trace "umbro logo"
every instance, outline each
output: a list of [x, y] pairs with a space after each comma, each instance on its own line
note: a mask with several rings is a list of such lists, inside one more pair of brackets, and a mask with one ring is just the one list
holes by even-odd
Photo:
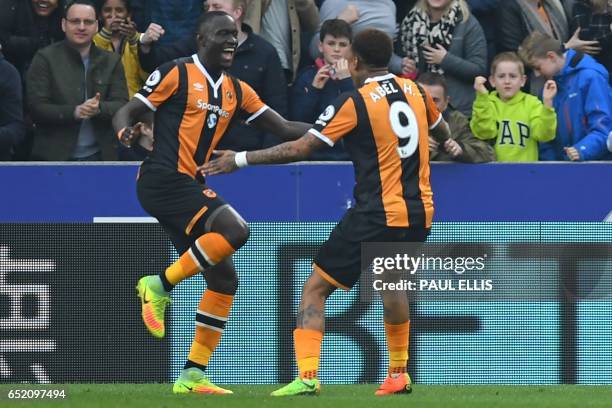
[[204, 90], [204, 85], [198, 82], [197, 82], [193, 84], [193, 86], [196, 91], [203, 92]]

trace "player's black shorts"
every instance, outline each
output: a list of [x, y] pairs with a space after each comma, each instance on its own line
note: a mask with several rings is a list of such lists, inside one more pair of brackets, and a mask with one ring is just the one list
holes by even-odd
[[194, 242], [197, 238], [210, 230], [210, 224], [220, 208], [227, 206], [226, 202], [211, 189], [190, 177], [171, 169], [153, 164], [146, 164], [141, 167], [137, 187], [138, 198], [143, 209], [158, 220], [180, 254], [186, 251]]
[[328, 239], [319, 250], [314, 262], [315, 271], [335, 286], [345, 290], [350, 290], [360, 278], [361, 272], [361, 242], [425, 242], [430, 232], [429, 228], [420, 227], [409, 228], [389, 227], [372, 223], [367, 214], [356, 212], [350, 209], [332, 231]]

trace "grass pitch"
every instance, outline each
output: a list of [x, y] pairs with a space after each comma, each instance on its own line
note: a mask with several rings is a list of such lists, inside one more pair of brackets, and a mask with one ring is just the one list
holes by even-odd
[[[375, 385], [323, 385], [321, 396], [315, 397], [272, 398], [268, 394], [278, 386], [270, 385], [253, 386], [245, 385], [229, 386], [236, 394], [226, 396], [188, 395], [173, 395], [170, 384], [72, 384], [45, 386], [18, 384], [0, 384], [0, 407], [49, 407], [108, 408], [112, 407], [129, 408], [177, 407], [184, 408], [196, 407], [201, 408], [285, 407], [306, 408], [329, 407], [339, 408], [374, 407], [436, 407], [451, 408], [536, 407], [540, 408], [553, 407], [612, 407], [612, 386], [575, 386], [569, 385], [547, 386], [504, 386], [488, 385], [484, 386], [460, 385], [454, 386], [416, 385], [412, 394], [383, 397], [374, 397]], [[22, 400], [8, 399], [8, 392], [12, 389], [65, 389], [66, 398], [62, 400], [38, 399]]]

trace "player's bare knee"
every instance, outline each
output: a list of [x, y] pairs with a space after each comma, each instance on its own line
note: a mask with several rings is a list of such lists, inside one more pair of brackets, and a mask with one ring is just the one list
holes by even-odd
[[236, 250], [242, 247], [247, 241], [250, 234], [250, 230], [245, 220], [230, 206], [223, 207], [225, 208], [220, 209], [218, 214], [216, 214], [209, 227], [210, 231], [217, 232], [224, 236], [230, 245]]

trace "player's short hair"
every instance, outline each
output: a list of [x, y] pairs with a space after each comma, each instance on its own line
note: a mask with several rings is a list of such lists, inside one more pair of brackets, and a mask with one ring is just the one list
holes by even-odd
[[448, 94], [448, 86], [446, 80], [444, 76], [438, 73], [430, 72], [424, 72], [417, 77], [417, 82], [424, 85], [433, 86], [440, 86], [443, 90], [445, 98]]
[[353, 39], [352, 46], [352, 51], [366, 64], [372, 67], [387, 67], [392, 56], [393, 48], [392, 39], [384, 32], [378, 29], [368, 28], [356, 34]]
[[560, 56], [563, 56], [563, 50], [561, 42], [545, 34], [535, 31], [534, 31], [525, 38], [518, 50], [518, 54], [525, 64], [532, 65], [533, 59], [545, 58], [549, 52], [553, 52]]
[[212, 21], [220, 17], [228, 16], [232, 17], [229, 14], [224, 11], [215, 10], [217, 11], [212, 11], [206, 12], [201, 15], [198, 20], [197, 26], [198, 32], [202, 32], [201, 31], [205, 25], [206, 27]]
[[321, 27], [319, 35], [320, 42], [323, 42], [326, 35], [330, 35], [336, 38], [346, 38], [350, 41], [352, 41], [352, 30], [350, 24], [345, 21], [341, 19], [329, 19], [324, 21]]
[[67, 18], [70, 7], [71, 8], [76, 5], [83, 5], [92, 7], [94, 11], [96, 18], [98, 17], [98, 9], [96, 5], [93, 1], [89, 0], [72, 0], [67, 3], [64, 9], [63, 18]]
[[523, 61], [516, 52], [503, 52], [496, 55], [493, 60], [491, 66], [491, 75], [494, 75], [498, 66], [502, 62], [510, 62], [514, 63], [518, 65], [520, 74], [523, 75], [525, 74], [525, 67]]

